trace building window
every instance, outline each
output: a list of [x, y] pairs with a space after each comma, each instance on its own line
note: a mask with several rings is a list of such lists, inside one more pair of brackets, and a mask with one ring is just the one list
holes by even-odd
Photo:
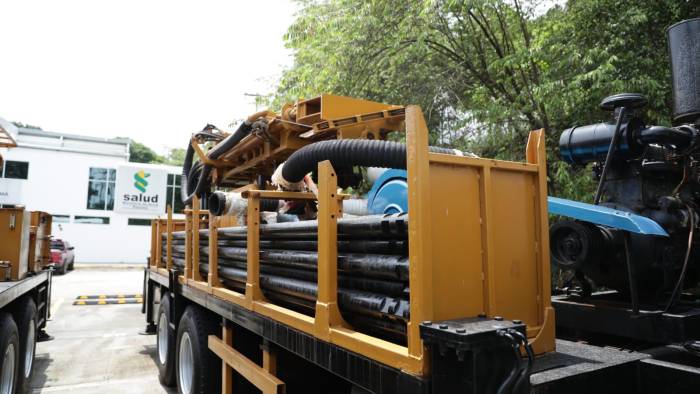
[[52, 215], [52, 223], [68, 223], [70, 220], [70, 216], [68, 215]]
[[87, 202], [87, 209], [104, 210], [112, 210], [114, 206], [114, 197], [116, 174], [116, 169], [100, 168], [90, 168]]
[[145, 219], [133, 218], [129, 218], [128, 221], [128, 225], [146, 226], [150, 226], [151, 224], [151, 219]]
[[28, 171], [29, 163], [20, 161], [12, 161], [8, 160], [1, 164], [0, 172], [2, 173], [2, 177], [6, 178], [19, 179], [28, 179]]
[[167, 190], [166, 201], [166, 213], [167, 211], [167, 205], [173, 206], [173, 212], [178, 213], [182, 213], [184, 206], [181, 197], [181, 176], [173, 174], [168, 174]]
[[74, 218], [74, 223], [85, 224], [108, 224], [110, 223], [110, 219], [109, 217], [87, 216], [80, 216], [76, 215]]

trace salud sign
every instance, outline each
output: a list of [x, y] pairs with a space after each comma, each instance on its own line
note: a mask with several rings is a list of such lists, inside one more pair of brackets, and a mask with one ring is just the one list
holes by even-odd
[[160, 214], [164, 213], [166, 204], [166, 199], [167, 171], [148, 166], [130, 165], [117, 167], [115, 195], [115, 211], [126, 213], [137, 213]]

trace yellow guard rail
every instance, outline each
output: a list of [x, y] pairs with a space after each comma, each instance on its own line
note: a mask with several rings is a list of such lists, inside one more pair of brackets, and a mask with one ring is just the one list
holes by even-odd
[[[342, 216], [342, 200], [345, 196], [337, 193], [337, 180], [330, 162], [319, 163], [319, 194], [257, 190], [251, 185], [239, 189], [248, 200], [247, 225], [247, 282], [244, 294], [224, 288], [218, 277], [217, 232], [218, 227], [236, 225], [234, 217], [213, 217], [195, 200], [191, 209], [185, 209], [186, 220], [173, 220], [171, 209], [166, 219], [154, 220], [152, 227], [151, 269], [164, 274], [172, 267], [171, 243], [173, 231], [186, 231], [185, 270], [178, 280], [184, 285], [188, 285], [379, 362], [421, 376], [429, 373], [426, 351], [419, 336], [419, 323], [485, 315], [523, 321], [527, 326], [527, 333], [536, 354], [554, 350], [554, 312], [550, 304], [550, 274], [548, 237], [545, 139], [543, 130], [531, 131], [526, 150], [527, 161], [522, 163], [430, 153], [428, 147], [428, 130], [420, 107], [408, 106], [405, 111], [409, 200], [409, 253], [410, 319], [407, 329], [407, 346], [402, 346], [356, 331], [341, 318], [337, 302], [337, 219]], [[260, 198], [291, 199], [318, 199], [318, 296], [314, 318], [277, 305], [265, 299], [259, 284], [259, 250]], [[201, 228], [210, 228], [209, 276], [202, 279], [199, 267], [199, 232]], [[161, 234], [166, 234], [166, 251], [161, 250]], [[220, 353], [227, 344], [220, 341], [215, 343]], [[165, 252], [165, 263], [160, 263]]]

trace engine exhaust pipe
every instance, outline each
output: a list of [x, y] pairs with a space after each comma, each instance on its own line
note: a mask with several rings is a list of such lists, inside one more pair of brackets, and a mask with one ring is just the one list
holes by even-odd
[[688, 124], [700, 124], [700, 18], [694, 18], [674, 24], [668, 30], [668, 41], [671, 64], [673, 101], [673, 125]]

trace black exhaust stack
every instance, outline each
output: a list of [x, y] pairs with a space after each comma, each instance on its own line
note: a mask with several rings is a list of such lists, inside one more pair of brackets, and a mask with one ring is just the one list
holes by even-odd
[[674, 24], [668, 30], [668, 37], [672, 76], [673, 104], [673, 125], [688, 124], [700, 124], [700, 18], [694, 18]]

